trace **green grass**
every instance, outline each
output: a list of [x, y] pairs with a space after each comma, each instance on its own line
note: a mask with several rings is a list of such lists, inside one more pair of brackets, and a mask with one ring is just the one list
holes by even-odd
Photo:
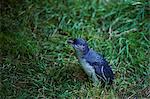
[[[1, 99], [17, 98], [21, 99], [28, 98], [78, 98], [76, 97], [85, 98], [100, 98], [104, 99], [129, 98], [146, 98], [150, 97], [150, 88], [149, 84], [150, 80], [150, 29], [149, 7], [150, 3], [148, 0], [108, 0], [108, 2], [105, 0], [66, 0], [27, 0], [23, 1], [17, 0], [2, 0], [1, 4], [0, 29], [0, 71], [0, 93]], [[67, 44], [66, 40], [71, 37], [75, 38], [80, 37], [85, 38], [88, 42], [90, 47], [104, 55], [105, 57], [110, 63], [115, 74], [115, 78], [113, 87], [106, 91], [107, 88], [94, 87], [80, 66], [76, 58], [72, 47]]]

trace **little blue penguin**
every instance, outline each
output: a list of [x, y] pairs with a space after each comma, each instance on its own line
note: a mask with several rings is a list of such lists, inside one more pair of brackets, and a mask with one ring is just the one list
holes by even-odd
[[89, 47], [87, 43], [84, 39], [80, 38], [75, 38], [77, 39], [68, 39], [68, 41], [67, 42], [75, 49], [76, 55], [82, 67], [85, 72], [94, 83], [94, 84], [98, 84], [100, 82], [103, 84], [109, 84], [111, 85], [114, 79], [114, 75], [112, 70], [109, 64], [103, 56], [90, 48]]

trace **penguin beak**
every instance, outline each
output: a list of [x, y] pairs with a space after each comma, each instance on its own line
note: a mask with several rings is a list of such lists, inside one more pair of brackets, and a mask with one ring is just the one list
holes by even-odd
[[72, 39], [68, 39], [67, 42], [69, 44], [73, 44], [74, 43], [74, 39], [70, 38]]

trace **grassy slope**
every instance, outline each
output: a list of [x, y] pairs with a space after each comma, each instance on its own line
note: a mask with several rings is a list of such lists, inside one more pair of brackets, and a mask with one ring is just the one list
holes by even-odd
[[[0, 96], [3, 98], [40, 98], [38, 97], [48, 98], [57, 97], [61, 98], [70, 97], [101, 97], [105, 98], [128, 97], [147, 97], [149, 77], [148, 76], [150, 71], [149, 64], [150, 63], [149, 59], [150, 55], [149, 48], [150, 40], [149, 42], [150, 25], [148, 4], [150, 3], [143, 0], [131, 0], [112, 2], [98, 2], [98, 0], [89, 0], [91, 1], [83, 0], [69, 0], [64, 2], [55, 0], [27, 1], [22, 2], [15, 0], [10, 0], [1, 3], [2, 15], [0, 18], [1, 22], [0, 45], [1, 81], [0, 86]], [[65, 41], [70, 37], [82, 37], [88, 40], [90, 47], [102, 53], [111, 64], [116, 77], [114, 87], [108, 91], [104, 88], [94, 87], [80, 67], [75, 57], [73, 49]]]

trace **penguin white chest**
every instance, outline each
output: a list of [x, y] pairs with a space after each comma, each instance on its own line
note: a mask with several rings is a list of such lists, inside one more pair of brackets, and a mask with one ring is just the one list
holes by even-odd
[[93, 67], [89, 65], [91, 64], [87, 63], [85, 59], [81, 59], [80, 57], [79, 61], [82, 66], [82, 67], [89, 77], [91, 78], [92, 74], [95, 74], [95, 71]]

